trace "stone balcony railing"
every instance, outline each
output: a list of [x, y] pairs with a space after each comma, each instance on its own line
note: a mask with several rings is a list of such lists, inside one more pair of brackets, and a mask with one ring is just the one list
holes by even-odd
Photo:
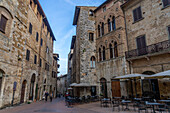
[[166, 41], [161, 42], [147, 46], [145, 48], [130, 50], [132, 51], [128, 51], [124, 54], [126, 54], [126, 58], [129, 59], [133, 59], [137, 58], [141, 56], [151, 56], [157, 54], [162, 54], [166, 52], [169, 52], [170, 50], [170, 40], [166, 40]]

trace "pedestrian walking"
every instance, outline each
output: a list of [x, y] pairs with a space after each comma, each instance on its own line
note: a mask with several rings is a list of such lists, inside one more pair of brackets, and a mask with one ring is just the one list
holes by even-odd
[[50, 96], [50, 102], [52, 102], [53, 94], [51, 91]]
[[48, 96], [49, 94], [46, 90], [45, 95], [45, 100], [47, 103]]

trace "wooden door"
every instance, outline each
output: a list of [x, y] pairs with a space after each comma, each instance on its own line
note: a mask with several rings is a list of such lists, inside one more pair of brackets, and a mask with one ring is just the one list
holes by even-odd
[[20, 102], [23, 103], [24, 103], [25, 91], [26, 85], [26, 81], [27, 80], [23, 81], [21, 92], [21, 97]]
[[111, 84], [112, 88], [112, 97], [121, 97], [120, 85], [120, 81], [113, 81], [113, 79]]

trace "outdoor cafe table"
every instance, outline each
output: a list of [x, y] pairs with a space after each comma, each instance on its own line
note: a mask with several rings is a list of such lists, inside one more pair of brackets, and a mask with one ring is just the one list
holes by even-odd
[[155, 106], [161, 105], [165, 105], [164, 104], [153, 102], [147, 102], [146, 105], [151, 105], [153, 109], [153, 113], [157, 113], [155, 111]]
[[123, 110], [129, 110], [128, 106], [129, 105], [127, 104], [132, 102], [128, 100], [121, 100], [123, 101], [121, 102], [126, 104], [126, 108]]
[[111, 100], [107, 98], [105, 98], [101, 100], [102, 102], [105, 106], [103, 107], [108, 107], [108, 104], [111, 103]]

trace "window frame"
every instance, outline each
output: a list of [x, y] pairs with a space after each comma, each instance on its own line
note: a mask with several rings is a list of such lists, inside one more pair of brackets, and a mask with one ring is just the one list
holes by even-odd
[[94, 33], [90, 32], [89, 35], [89, 39], [92, 43], [94, 40]]
[[34, 55], [34, 64], [37, 64], [37, 55]]
[[29, 23], [29, 33], [32, 34], [32, 29], [33, 27], [31, 23]]
[[170, 6], [170, 4], [168, 1], [169, 4], [165, 5], [164, 0], [162, 0], [163, 6], [163, 8], [165, 8], [169, 6]]
[[[7, 16], [6, 18], [2, 13], [1, 16], [0, 23], [0, 31], [4, 33], [5, 33], [7, 25], [8, 20]], [[1, 23], [1, 22], [2, 22], [2, 16], [5, 20], [5, 23], [2, 23]], [[1, 24], [4, 24], [4, 26], [3, 26], [2, 27], [1, 29]]]
[[36, 32], [36, 39], [37, 43], [39, 39], [39, 34], [40, 33]]
[[41, 37], [40, 45], [43, 46], [43, 39]]
[[[141, 9], [141, 6], [136, 7], [135, 9], [133, 9], [132, 13], [133, 13], [133, 23], [137, 22], [143, 19], [143, 15], [142, 15], [142, 9]], [[140, 9], [138, 13], [138, 9]], [[135, 19], [135, 18], [137, 18]], [[136, 17], [135, 17], [136, 16]]]
[[29, 61], [30, 59], [30, 50], [27, 49], [26, 54], [26, 60]]
[[95, 68], [96, 66], [96, 59], [93, 55], [90, 59], [90, 66], [91, 68]]

